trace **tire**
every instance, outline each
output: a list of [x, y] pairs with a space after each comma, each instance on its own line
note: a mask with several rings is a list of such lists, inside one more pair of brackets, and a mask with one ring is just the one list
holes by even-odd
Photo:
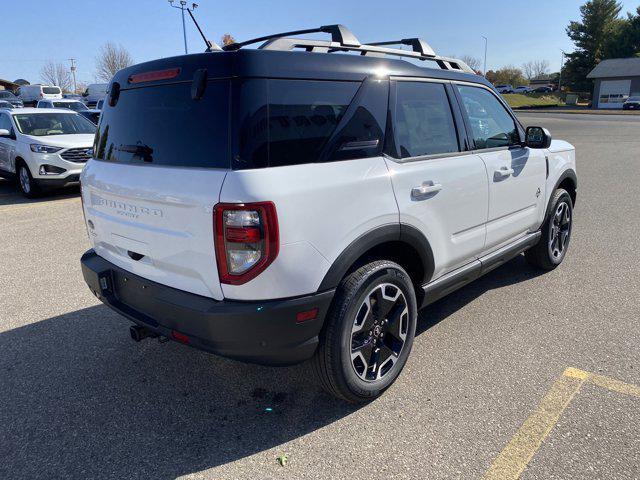
[[364, 265], [345, 277], [339, 285], [320, 337], [320, 343], [312, 361], [317, 375], [323, 388], [332, 395], [352, 403], [365, 403], [377, 398], [394, 382], [402, 370], [410, 353], [415, 335], [417, 316], [417, 307], [414, 287], [409, 276], [401, 266], [391, 261], [381, 260]]
[[573, 205], [572, 200], [568, 192], [563, 189], [557, 189], [552, 196], [550, 203], [551, 207], [550, 212], [543, 225], [541, 232], [541, 236], [537, 244], [525, 252], [525, 258], [533, 266], [549, 271], [554, 269], [561, 264], [565, 257], [569, 244], [571, 236], [573, 220]]
[[34, 180], [27, 166], [24, 162], [17, 163], [16, 176], [17, 181], [20, 189], [23, 195], [28, 198], [33, 198], [37, 197], [40, 192], [40, 190], [38, 186]]

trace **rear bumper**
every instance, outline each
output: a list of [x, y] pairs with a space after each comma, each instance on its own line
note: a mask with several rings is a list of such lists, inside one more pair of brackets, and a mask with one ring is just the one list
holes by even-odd
[[[287, 365], [301, 362], [311, 357], [317, 348], [319, 334], [334, 294], [334, 290], [297, 298], [251, 302], [225, 300], [219, 301], [152, 282], [121, 269], [89, 250], [80, 258], [85, 281], [91, 290], [101, 301], [120, 314], [159, 335], [172, 339], [172, 331], [187, 335], [190, 346], [231, 358], [267, 365]], [[295, 322], [297, 313], [314, 309], [319, 309], [316, 318], [302, 323]]]

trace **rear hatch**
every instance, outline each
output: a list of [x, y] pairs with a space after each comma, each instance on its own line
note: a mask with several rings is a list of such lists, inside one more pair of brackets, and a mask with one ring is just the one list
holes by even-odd
[[113, 80], [120, 86], [116, 102], [106, 102], [94, 141], [94, 158], [88, 162], [81, 177], [84, 205], [90, 239], [97, 254], [125, 270], [150, 280], [182, 290], [217, 299], [223, 299], [216, 266], [212, 217], [229, 164], [229, 81], [210, 67], [204, 84], [201, 74], [197, 74], [199, 88], [192, 89], [197, 63], [187, 57], [177, 58], [143, 64], [119, 72]]

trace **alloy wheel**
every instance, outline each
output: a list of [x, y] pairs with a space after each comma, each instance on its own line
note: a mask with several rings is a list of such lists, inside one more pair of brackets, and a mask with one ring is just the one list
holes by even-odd
[[28, 194], [31, 192], [31, 183], [27, 169], [23, 166], [20, 167], [19, 175], [19, 179], [21, 187], [24, 192]]
[[570, 238], [572, 218], [570, 206], [566, 201], [562, 201], [557, 206], [551, 221], [548, 244], [550, 256], [556, 260], [560, 260], [566, 251]]
[[386, 376], [394, 367], [404, 347], [407, 335], [409, 323], [409, 311], [406, 297], [399, 287], [390, 283], [383, 283], [374, 287], [366, 296], [357, 312], [353, 323], [351, 337], [351, 363], [354, 370], [361, 379], [370, 382], [379, 380]]

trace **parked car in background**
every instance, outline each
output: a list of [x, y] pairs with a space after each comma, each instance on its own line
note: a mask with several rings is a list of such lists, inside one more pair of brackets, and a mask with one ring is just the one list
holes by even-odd
[[15, 95], [11, 91], [5, 90], [0, 90], [0, 100], [10, 103], [12, 106], [12, 108], [22, 108], [24, 105], [22, 100]]
[[[193, 54], [162, 59], [125, 68], [114, 75], [114, 88], [105, 104], [95, 141], [95, 152], [81, 175], [83, 210], [92, 248], [81, 257], [83, 277], [96, 297], [134, 323], [129, 331], [134, 341], [160, 336], [222, 355], [258, 363], [282, 365], [313, 358], [312, 367], [329, 393], [352, 402], [367, 402], [379, 396], [395, 381], [410, 354], [420, 309], [525, 251], [528, 262], [548, 271], [560, 265], [569, 245], [576, 182], [574, 146], [554, 139], [543, 127], [524, 127], [490, 83], [457, 60], [442, 61], [430, 48], [425, 53], [359, 44], [343, 25], [322, 30], [340, 29], [358, 55], [331, 53], [337, 42], [295, 39], [296, 49], [324, 46], [327, 53], [310, 54], [291, 51], [292, 42], [274, 40], [272, 49], [239, 49], [232, 52]], [[435, 68], [422, 68], [396, 56], [434, 62]]]
[[63, 98], [67, 99], [71, 99], [75, 100], [82, 101], [83, 97], [81, 95], [77, 94], [67, 93], [63, 93]]
[[0, 109], [12, 109], [15, 107], [9, 102], [4, 100], [0, 100]]
[[95, 107], [98, 102], [105, 97], [107, 91], [108, 85], [107, 83], [102, 83], [100, 84], [90, 84], [82, 95], [84, 103], [91, 108]]
[[98, 124], [100, 118], [101, 112], [100, 110], [94, 109], [89, 109], [85, 110], [76, 112], [89, 120], [96, 125]]
[[549, 86], [541, 86], [534, 89], [533, 92], [538, 93], [551, 93], [554, 91], [553, 87]]
[[519, 86], [513, 89], [513, 93], [517, 93], [524, 94], [530, 93], [534, 90], [531, 87], [527, 86]]
[[631, 96], [624, 102], [623, 106], [623, 110], [639, 110], [640, 108], [640, 96]]
[[25, 196], [33, 197], [45, 189], [61, 187], [77, 183], [84, 165], [91, 156], [92, 146], [96, 126], [85, 118], [68, 109], [50, 109], [22, 108], [24, 109], [0, 110], [0, 176], [7, 178], [17, 178], [19, 187]]
[[49, 86], [36, 84], [34, 85], [25, 85], [20, 87], [18, 91], [20, 99], [22, 100], [25, 105], [35, 105], [39, 100], [46, 99], [62, 99], [62, 92], [59, 86]]
[[504, 84], [506, 85], [496, 85], [496, 87], [495, 87], [498, 92], [498, 93], [505, 94], [513, 93], [513, 86], [508, 84]]
[[87, 106], [83, 102], [76, 100], [68, 99], [64, 99], [52, 100], [39, 100], [36, 106], [38, 108], [66, 108], [77, 112], [82, 111], [89, 110]]

